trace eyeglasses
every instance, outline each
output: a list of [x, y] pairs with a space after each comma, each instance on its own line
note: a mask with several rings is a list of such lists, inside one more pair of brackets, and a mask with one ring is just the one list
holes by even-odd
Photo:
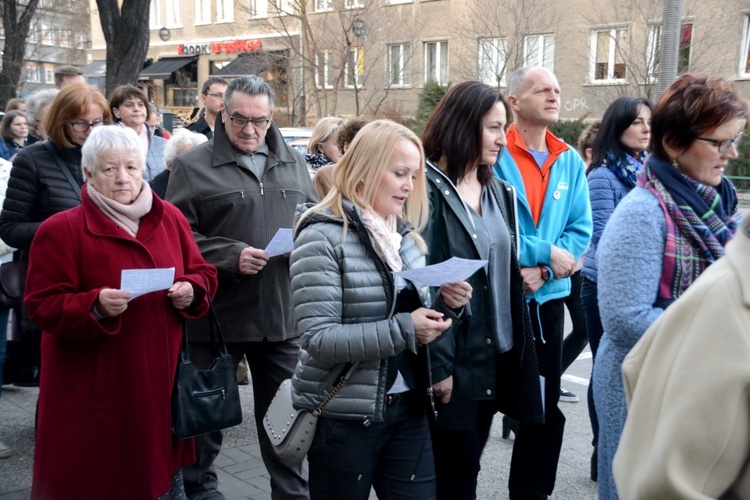
[[73, 122], [69, 122], [75, 132], [86, 132], [89, 128], [93, 128], [97, 127], [101, 125], [107, 125], [107, 120], [96, 120], [93, 122], [79, 121]]
[[248, 123], [252, 123], [253, 126], [257, 128], [265, 128], [271, 120], [270, 118], [249, 118], [238, 116], [231, 116], [227, 114], [228, 117], [232, 123], [236, 127], [245, 127]]
[[739, 132], [734, 138], [721, 140], [708, 138], [699, 137], [695, 139], [711, 143], [717, 146], [719, 154], [723, 154], [729, 151], [730, 147], [734, 144], [735, 148], [738, 148], [740, 140], [742, 139], [744, 132]]
[[221, 99], [223, 99], [224, 95], [224, 93], [209, 93], [206, 95], [213, 97]]

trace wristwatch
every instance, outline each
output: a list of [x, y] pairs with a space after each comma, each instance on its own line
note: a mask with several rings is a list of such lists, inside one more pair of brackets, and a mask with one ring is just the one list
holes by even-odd
[[546, 282], [550, 280], [551, 276], [549, 269], [542, 265], [540, 265], [541, 272], [541, 276], [544, 281]]

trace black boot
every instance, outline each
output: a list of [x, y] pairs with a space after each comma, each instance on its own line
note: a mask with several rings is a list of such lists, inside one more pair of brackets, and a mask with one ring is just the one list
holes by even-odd
[[590, 476], [592, 481], [597, 482], [598, 478], [598, 467], [597, 465], [598, 461], [598, 457], [597, 448], [595, 448], [591, 457], [590, 472]]

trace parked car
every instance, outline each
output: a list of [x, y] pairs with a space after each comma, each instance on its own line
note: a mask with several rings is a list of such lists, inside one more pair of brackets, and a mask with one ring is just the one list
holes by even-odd
[[279, 129], [286, 143], [288, 143], [294, 140], [305, 138], [309, 139], [312, 135], [312, 127], [280, 127]]
[[301, 139], [296, 139], [288, 142], [289, 146], [297, 150], [302, 154], [307, 154], [307, 147], [311, 138], [299, 138]]

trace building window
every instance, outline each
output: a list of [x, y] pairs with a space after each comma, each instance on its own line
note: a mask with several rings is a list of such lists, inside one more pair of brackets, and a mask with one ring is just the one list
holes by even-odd
[[332, 9], [332, 0], [314, 0], [314, 11], [316, 12], [320, 12], [331, 11]]
[[277, 13], [278, 16], [286, 15], [290, 15], [294, 13], [294, 0], [274, 0]]
[[505, 39], [501, 38], [487, 38], [479, 40], [478, 55], [479, 79], [484, 83], [491, 86], [504, 86], [506, 82], [505, 78], [507, 54], [506, 43]]
[[25, 67], [26, 69], [26, 76], [25, 80], [30, 83], [40, 83], [40, 79], [38, 63], [34, 62], [27, 62]]
[[333, 53], [333, 50], [319, 50], [316, 55], [315, 78], [317, 88], [322, 89], [330, 89], [334, 87], [334, 78], [331, 65]]
[[161, 19], [161, 0], [150, 0], [149, 19], [149, 29], [154, 30], [160, 29], [163, 25]]
[[166, 6], [167, 28], [178, 28], [182, 27], [181, 10], [181, 4], [180, 0], [166, 0]]
[[211, 0], [195, 0], [195, 19], [194, 24], [196, 25], [209, 24], [211, 21]]
[[746, 76], [750, 76], [750, 13], [743, 15], [743, 29], [742, 50], [739, 67], [739, 74]]
[[348, 9], [363, 8], [364, 6], [364, 0], [344, 0], [344, 9]]
[[44, 63], [44, 84], [50, 84], [55, 85], [54, 76], [55, 71], [54, 69], [54, 65], [50, 63]]
[[268, 15], [268, 0], [250, 0], [250, 12], [251, 18], [266, 18]]
[[386, 0], [386, 3], [389, 4], [399, 4], [412, 3], [413, 0]]
[[[661, 25], [653, 24], [648, 27], [647, 46], [647, 76], [650, 81], [654, 81], [658, 79], [659, 62], [661, 47]], [[691, 52], [693, 24], [686, 23], [681, 25], [678, 59], [678, 64], [677, 73], [681, 74], [688, 71], [690, 62]]]
[[448, 41], [437, 41], [435, 42], [424, 42], [424, 79], [425, 83], [432, 80], [441, 85], [448, 85]]
[[411, 64], [411, 45], [406, 43], [388, 45], [387, 50], [388, 65], [387, 82], [388, 87], [401, 87], [411, 85], [411, 73], [410, 68]]
[[84, 32], [78, 32], [75, 36], [76, 44], [76, 48], [79, 49], [84, 49], [88, 48], [88, 41], [87, 34]]
[[348, 49], [345, 65], [345, 87], [361, 87], [364, 73], [364, 48], [360, 47], [352, 47]]
[[44, 45], [55, 45], [53, 29], [49, 25], [41, 24], [41, 43]]
[[68, 48], [72, 47], [72, 30], [63, 28], [59, 30], [58, 35], [58, 42], [60, 47]]
[[233, 22], [234, 8], [234, 0], [216, 0], [216, 22]]
[[554, 36], [549, 34], [537, 34], [535, 35], [529, 35], [524, 38], [524, 65], [529, 66], [540, 66], [545, 68], [554, 73], [554, 53], [555, 43]]
[[590, 77], [592, 82], [602, 82], [623, 83], [626, 78], [627, 67], [626, 63], [628, 30], [624, 28], [612, 28], [592, 31], [591, 38]]

